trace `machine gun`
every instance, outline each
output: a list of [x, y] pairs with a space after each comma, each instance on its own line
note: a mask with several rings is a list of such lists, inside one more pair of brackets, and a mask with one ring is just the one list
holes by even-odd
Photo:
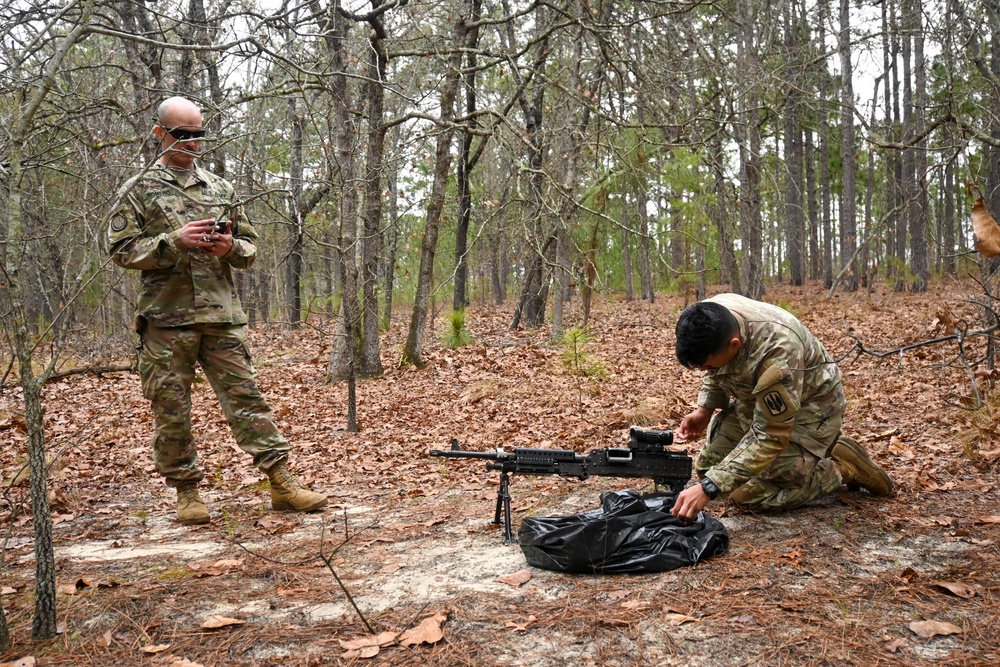
[[453, 439], [449, 450], [430, 450], [429, 454], [436, 457], [481, 459], [489, 461], [485, 469], [501, 471], [500, 486], [497, 497], [494, 524], [504, 524], [505, 544], [513, 544], [509, 486], [511, 473], [537, 475], [556, 475], [583, 480], [593, 476], [652, 479], [656, 484], [666, 486], [674, 493], [680, 492], [692, 475], [692, 460], [686, 453], [665, 450], [673, 441], [672, 432], [631, 427], [628, 446], [596, 449], [585, 455], [569, 450], [534, 448], [517, 448], [511, 453], [499, 448], [492, 452], [461, 450], [457, 439]]

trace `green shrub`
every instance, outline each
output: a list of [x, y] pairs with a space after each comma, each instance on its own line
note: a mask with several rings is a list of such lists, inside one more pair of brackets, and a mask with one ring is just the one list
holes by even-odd
[[444, 345], [452, 349], [456, 349], [469, 344], [473, 340], [466, 327], [465, 313], [465, 309], [457, 309], [452, 311], [448, 318], [448, 325], [442, 337], [442, 341]]

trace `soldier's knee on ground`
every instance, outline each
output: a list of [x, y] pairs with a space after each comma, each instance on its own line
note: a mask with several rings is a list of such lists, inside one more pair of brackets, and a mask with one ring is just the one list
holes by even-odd
[[749, 488], [748, 484], [743, 484], [730, 493], [729, 498], [730, 501], [737, 505], [744, 506], [751, 504], [754, 500], [752, 492]]

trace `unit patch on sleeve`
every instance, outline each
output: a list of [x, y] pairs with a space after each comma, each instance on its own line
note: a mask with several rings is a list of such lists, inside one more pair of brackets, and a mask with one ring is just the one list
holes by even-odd
[[754, 390], [757, 401], [757, 408], [768, 421], [783, 421], [789, 418], [800, 409], [799, 401], [791, 394], [783, 381], [787, 373], [783, 366], [776, 363], [771, 365], [762, 373]]
[[112, 232], [119, 232], [123, 231], [126, 227], [128, 223], [127, 219], [123, 213], [117, 213], [113, 215], [110, 224]]

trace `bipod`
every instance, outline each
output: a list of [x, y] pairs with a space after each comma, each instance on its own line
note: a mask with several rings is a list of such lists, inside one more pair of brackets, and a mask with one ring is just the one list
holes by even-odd
[[[496, 525], [504, 524], [504, 536], [506, 545], [514, 544], [511, 521], [511, 514], [509, 486], [510, 482], [509, 473], [505, 470], [501, 470], [500, 485], [497, 496], [495, 516], [493, 524]], [[504, 515], [501, 521], [501, 511]]]

